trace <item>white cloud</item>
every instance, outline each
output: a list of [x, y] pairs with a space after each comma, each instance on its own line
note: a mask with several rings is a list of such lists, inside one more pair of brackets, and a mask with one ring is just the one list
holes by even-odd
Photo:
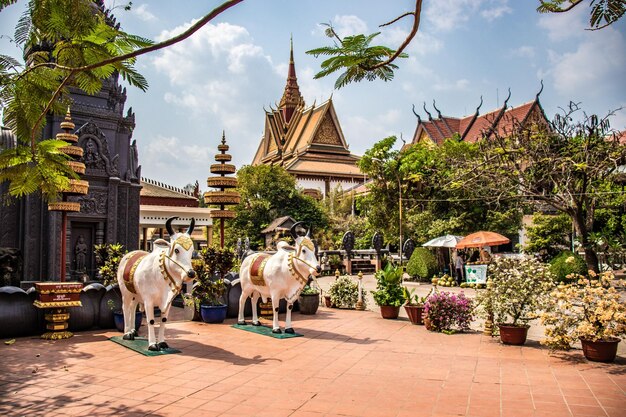
[[585, 20], [587, 17], [588, 9], [581, 7], [572, 10], [566, 13], [554, 13], [542, 14], [539, 19], [538, 26], [547, 31], [549, 40], [556, 42], [564, 41], [583, 36], [585, 35], [585, 29], [587, 26]]
[[[173, 137], [159, 139], [160, 146], [168, 146], [176, 153], [183, 143], [190, 154], [196, 152], [196, 160], [203, 160], [185, 168], [189, 176], [178, 175], [182, 178], [201, 179], [207, 175], [207, 164], [212, 158], [211, 152], [205, 149], [208, 142], [216, 145], [224, 129], [234, 159], [241, 158], [248, 164], [260, 139], [263, 123], [263, 104], [272, 99], [279, 99], [286, 74], [286, 69], [280, 76], [276, 75], [272, 60], [254, 40], [244, 27], [226, 23], [220, 23], [216, 25], [208, 24], [186, 40], [161, 51], [152, 59], [153, 66], [163, 79], [160, 84], [163, 100], [171, 111], [180, 114], [185, 119], [174, 132], [187, 131], [187, 124], [196, 128], [194, 136], [176, 141], [177, 132], [169, 135]], [[162, 158], [156, 161], [165, 173], [175, 169], [177, 160]], [[183, 31], [191, 22], [171, 30], [163, 31], [159, 36], [160, 41]], [[278, 97], [266, 97], [266, 86], [270, 86]]]
[[194, 166], [206, 166], [207, 162], [216, 153], [215, 149], [205, 145], [189, 144], [188, 138], [182, 139], [176, 136], [165, 136], [160, 135], [142, 143], [141, 151], [141, 161], [143, 165], [151, 168], [151, 172], [145, 173], [161, 179], [162, 173], [159, 177], [159, 172], [164, 170], [167, 171], [175, 167], [181, 178], [195, 178], [195, 176], [188, 175]]
[[131, 13], [139, 18], [140, 20], [145, 21], [152, 21], [157, 20], [156, 16], [149, 11], [148, 9], [148, 5], [144, 3], [137, 6], [133, 6], [131, 9]]
[[492, 21], [512, 12], [512, 9], [508, 6], [506, 1], [502, 1], [500, 5], [494, 5], [493, 7], [485, 9], [481, 11], [481, 16], [487, 20]]
[[[435, 37], [431, 34], [420, 29], [405, 51], [411, 55], [415, 54], [423, 56], [439, 51], [443, 46], [443, 42]], [[386, 45], [396, 50], [404, 41], [408, 35], [410, 31], [397, 27], [393, 27], [384, 30], [381, 34], [380, 37], [376, 39], [378, 44]], [[398, 63], [403, 64], [402, 60]]]
[[343, 38], [343, 37], [358, 34], [363, 34], [368, 33], [367, 23], [355, 15], [336, 15], [333, 20], [333, 26], [338, 35]]
[[549, 62], [553, 65], [546, 72], [552, 79], [556, 91], [565, 97], [574, 99], [581, 96], [581, 91], [585, 91], [588, 97], [598, 97], [614, 91], [626, 91], [626, 81], [624, 81], [623, 73], [626, 66], [626, 42], [620, 32], [609, 27], [598, 32], [588, 33], [587, 39], [580, 43], [574, 51], [561, 53], [549, 50]]
[[525, 58], [534, 58], [536, 54], [535, 48], [532, 46], [524, 45], [512, 50], [511, 51], [511, 55], [516, 57]]
[[463, 91], [467, 89], [469, 85], [469, 80], [465, 79], [460, 79], [450, 82], [444, 81], [438, 82], [433, 85], [433, 89], [436, 91]]
[[475, 18], [476, 13], [488, 21], [492, 21], [505, 15], [513, 11], [508, 5], [508, 0], [439, 0], [437, 1], [429, 2], [424, 11], [424, 15], [429, 22], [434, 25], [435, 29], [443, 31], [449, 31], [464, 24], [471, 19]]
[[363, 116], [350, 116], [341, 118], [342, 128], [352, 146], [352, 152], [361, 153], [366, 150], [358, 148], [364, 143], [372, 143], [396, 133], [398, 120], [402, 114], [400, 110], [392, 108], [383, 113], [379, 114], [372, 118], [368, 118]]
[[[229, 71], [236, 74], [240, 74], [244, 71], [247, 62], [261, 57], [271, 63], [269, 57], [263, 55], [263, 51], [261, 47], [254, 44], [247, 30], [243, 27], [226, 23], [220, 23], [216, 25], [207, 24], [192, 36], [184, 41], [163, 50], [153, 61], [157, 70], [166, 73], [174, 84], [185, 83], [185, 79], [198, 76], [202, 73], [206, 74], [207, 68], [203, 60], [207, 59], [218, 62], [220, 66], [224, 65], [223, 60], [225, 60]], [[162, 31], [156, 39], [162, 41], [178, 34], [187, 29], [194, 22], [190, 22], [169, 31]]]

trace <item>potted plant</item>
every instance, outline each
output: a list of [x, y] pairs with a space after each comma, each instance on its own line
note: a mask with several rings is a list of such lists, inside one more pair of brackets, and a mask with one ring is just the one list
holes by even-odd
[[412, 324], [420, 325], [424, 324], [423, 320], [423, 316], [424, 304], [429, 295], [432, 293], [432, 290], [425, 296], [420, 297], [418, 294], [414, 294], [415, 289], [410, 289], [406, 287], [403, 287], [403, 290], [406, 301], [404, 308], [406, 312], [408, 317]]
[[481, 311], [482, 315], [493, 320], [499, 330], [501, 342], [505, 344], [520, 345], [525, 343], [529, 326], [529, 321], [538, 317], [538, 313], [547, 304], [550, 292], [554, 286], [553, 277], [549, 270], [549, 266], [533, 259], [496, 258], [488, 267], [488, 280], [485, 291], [480, 291], [476, 298], [476, 302], [483, 307]]
[[[347, 276], [341, 276], [333, 281], [328, 291], [332, 305], [340, 308], [353, 309], [358, 301], [359, 284]], [[365, 303], [365, 297], [362, 297], [364, 301]], [[362, 296], [363, 296], [363, 289], [362, 292]]]
[[200, 255], [203, 262], [195, 262], [194, 267], [196, 274], [196, 280], [192, 289], [192, 294], [196, 308], [200, 313], [204, 322], [209, 323], [221, 323], [225, 320], [227, 312], [227, 306], [224, 302], [224, 298], [226, 287], [223, 277], [233, 265], [234, 261], [234, 252], [229, 248], [222, 249], [213, 247], [208, 247], [201, 250]]
[[[114, 321], [116, 329], [120, 332], [124, 332], [124, 315], [120, 305], [116, 305], [115, 301], [112, 298], [107, 301], [108, 308], [113, 312]], [[135, 330], [139, 331], [138, 330], [141, 326], [143, 318], [143, 314], [138, 308], [135, 312]]]
[[395, 266], [392, 262], [388, 262], [384, 269], [377, 271], [375, 275], [377, 282], [376, 291], [372, 291], [373, 299], [380, 308], [382, 317], [386, 319], [395, 319], [398, 317], [400, 308], [405, 301], [405, 297], [402, 285], [403, 270], [400, 266]]
[[122, 244], [116, 243], [112, 244], [106, 243], [108, 244], [95, 245], [94, 250], [96, 257], [96, 261], [98, 268], [98, 272], [102, 280], [105, 287], [111, 285], [117, 285], [117, 270], [122, 258], [127, 252]]
[[342, 271], [344, 266], [343, 265], [341, 256], [336, 254], [329, 255], [328, 262], [328, 263], [330, 267], [330, 273], [332, 274], [337, 270], [338, 270]]
[[318, 289], [310, 286], [306, 285], [301, 292], [298, 299], [301, 314], [312, 315], [316, 313], [319, 306], [320, 298], [320, 293]]
[[573, 343], [580, 340], [584, 355], [588, 360], [602, 362], [611, 362], [615, 359], [620, 338], [626, 334], [626, 306], [622, 300], [616, 286], [623, 287], [626, 283], [623, 279], [615, 281], [612, 272], [604, 272], [599, 275], [589, 270], [589, 277], [578, 275], [567, 276], [569, 280], [574, 281], [567, 284], [561, 283], [552, 291], [550, 302], [546, 311], [541, 315], [541, 321], [545, 328], [546, 339], [541, 342], [554, 349], [570, 349]]
[[424, 304], [424, 322], [428, 330], [446, 333], [449, 334], [454, 333], [457, 329], [463, 331], [469, 329], [469, 325], [473, 319], [473, 304], [472, 300], [466, 297], [464, 293], [456, 294], [448, 292], [442, 292], [434, 290], [427, 298]]

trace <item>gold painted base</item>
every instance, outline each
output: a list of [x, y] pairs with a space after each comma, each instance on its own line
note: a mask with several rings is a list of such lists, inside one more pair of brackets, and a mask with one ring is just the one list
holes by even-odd
[[71, 338], [73, 335], [73, 333], [69, 331], [62, 331], [58, 332], [47, 332], [41, 335], [42, 340], [43, 339], [50, 340], [58, 340]]
[[357, 301], [355, 308], [356, 310], [363, 311], [365, 310], [365, 307], [362, 301]]
[[485, 320], [483, 334], [487, 336], [493, 336], [493, 315], [489, 315], [489, 316], [486, 321]]

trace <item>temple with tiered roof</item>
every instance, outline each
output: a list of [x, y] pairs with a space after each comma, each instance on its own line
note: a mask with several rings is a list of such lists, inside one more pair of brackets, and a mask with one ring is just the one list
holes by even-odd
[[351, 153], [341, 128], [331, 97], [319, 105], [314, 104], [307, 107], [301, 93], [297, 82], [292, 42], [287, 81], [283, 95], [276, 109], [265, 110], [265, 126], [263, 136], [251, 165], [281, 165], [296, 178], [298, 185], [304, 189], [306, 194], [319, 198], [323, 197], [339, 185], [344, 190], [351, 188], [363, 182], [363, 175], [357, 165], [359, 157]]
[[482, 98], [474, 114], [460, 118], [456, 117], [444, 116], [433, 101], [433, 107], [437, 114], [437, 118], [433, 117], [424, 104], [423, 109], [427, 116], [426, 120], [413, 110], [417, 118], [417, 125], [412, 141], [405, 146], [425, 141], [440, 145], [447, 139], [454, 138], [473, 143], [483, 139], [490, 139], [496, 135], [507, 136], [522, 128], [535, 124], [547, 126], [548, 120], [540, 103], [539, 98], [541, 90], [537, 94], [534, 100], [515, 107], [508, 108], [508, 102], [511, 95], [509, 89], [509, 94], [502, 107], [482, 115], [478, 114], [482, 103]]

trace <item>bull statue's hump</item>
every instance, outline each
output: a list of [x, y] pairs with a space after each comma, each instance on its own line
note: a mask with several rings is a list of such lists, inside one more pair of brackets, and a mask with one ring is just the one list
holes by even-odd
[[291, 252], [295, 252], [295, 247], [294, 247], [290, 245], [285, 241], [279, 241], [277, 244], [277, 250], [281, 250]]

